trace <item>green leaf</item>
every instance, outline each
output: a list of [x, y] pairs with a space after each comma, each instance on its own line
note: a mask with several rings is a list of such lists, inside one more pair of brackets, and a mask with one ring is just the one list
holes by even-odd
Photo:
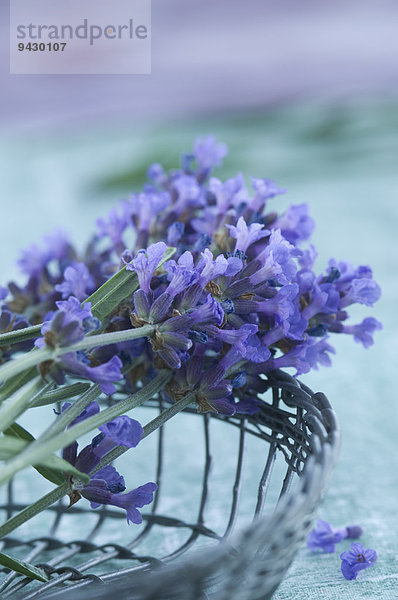
[[0, 407], [0, 431], [4, 431], [8, 427], [23, 413], [27, 410], [31, 403], [39, 399], [44, 392], [49, 390], [51, 384], [47, 384], [40, 378], [38, 377], [27, 383], [2, 403]]
[[[0, 485], [8, 481], [20, 470], [32, 464], [44, 464], [47, 466], [54, 467], [52, 463], [47, 462], [48, 454], [56, 451], [67, 446], [83, 435], [111, 420], [116, 417], [121, 415], [152, 398], [168, 383], [171, 377], [171, 373], [167, 369], [159, 371], [156, 377], [145, 386], [124, 400], [74, 425], [65, 431], [55, 435], [47, 439], [38, 439], [32, 443], [30, 447], [23, 452], [14, 456], [11, 460], [6, 463], [0, 472]], [[84, 481], [84, 474], [77, 475]]]
[[[15, 423], [4, 432], [6, 435], [15, 437], [29, 442], [35, 440], [34, 436], [25, 429], [20, 425]], [[58, 471], [42, 466], [36, 466], [35, 469], [45, 478], [51, 482], [57, 485], [61, 485], [64, 481], [64, 477]]]
[[45, 571], [35, 566], [20, 560], [12, 557], [7, 554], [0, 552], [0, 564], [5, 567], [11, 570], [26, 576], [32, 579], [38, 580], [42, 582], [47, 582], [50, 578], [45, 572]]
[[[89, 297], [84, 302], [91, 302], [91, 308], [93, 315], [102, 321], [106, 317], [111, 314], [113, 310], [119, 306], [128, 296], [131, 296], [138, 287], [138, 278], [135, 272], [129, 271], [124, 268], [119, 271]], [[167, 248], [164, 256], [160, 262], [157, 268], [161, 267], [164, 263], [172, 257], [176, 250], [175, 248]]]
[[[129, 271], [128, 272], [125, 267], [119, 271], [82, 303], [90, 302], [93, 315], [102, 321], [129, 296], [138, 288], [138, 279], [135, 272]], [[0, 334], [0, 347], [9, 345], [35, 338], [40, 336], [41, 330], [41, 324], [29, 327], [23, 329]], [[164, 256], [159, 263], [157, 268], [159, 268], [174, 255], [176, 248], [168, 247]], [[1, 389], [0, 393], [4, 393]]]
[[35, 407], [44, 406], [65, 400], [80, 395], [84, 393], [90, 388], [91, 384], [79, 382], [77, 383], [61, 387], [47, 392], [43, 394], [41, 398], [31, 404], [31, 407]]
[[[90, 479], [89, 475], [78, 471], [75, 467], [65, 460], [53, 454], [39, 459], [39, 465], [50, 468], [52, 470], [68, 473], [76, 476], [85, 483], [88, 483]], [[26, 448], [30, 442], [12, 436], [4, 435], [0, 437], [0, 460], [7, 460], [17, 455], [26, 449]], [[35, 464], [32, 466], [36, 466], [36, 462]]]
[[3, 400], [11, 395], [28, 382], [36, 376], [38, 372], [36, 367], [32, 367], [24, 372], [17, 375], [8, 379], [0, 388], [0, 396], [2, 400]]

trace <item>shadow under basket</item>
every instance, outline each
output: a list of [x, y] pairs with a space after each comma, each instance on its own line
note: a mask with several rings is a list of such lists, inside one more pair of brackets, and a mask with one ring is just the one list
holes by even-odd
[[[281, 371], [268, 374], [269, 389], [264, 395], [263, 405], [255, 415], [225, 417], [211, 414], [199, 415], [191, 408], [171, 420], [177, 422], [180, 417], [192, 425], [178, 428], [187, 454], [181, 455], [169, 442], [166, 425], [154, 435], [158, 492], [140, 528], [126, 526], [124, 512], [106, 507], [93, 512], [85, 501], [67, 510], [64, 500], [46, 510], [44, 536], [21, 540], [13, 535], [0, 541], [0, 549], [43, 568], [51, 578], [46, 584], [7, 572], [0, 584], [0, 598], [63, 598], [104, 600], [113, 597], [119, 600], [196, 600], [210, 598], [221, 600], [257, 600], [270, 598], [280, 583], [309, 530], [339, 449], [339, 430], [334, 413], [324, 394], [314, 393], [306, 386]], [[180, 464], [188, 464], [193, 433], [195, 436], [195, 456], [189, 477], [178, 482], [187, 503], [195, 507], [195, 516], [189, 521], [173, 500], [173, 491], [167, 489], [168, 473]], [[233, 452], [229, 452], [226, 466], [217, 464], [217, 448], [224, 445], [231, 432], [236, 442]], [[10, 484], [7, 501], [0, 508], [9, 517], [23, 508]], [[218, 509], [211, 508], [210, 501], [218, 484]], [[162, 410], [162, 401], [153, 399], [149, 404], [151, 410]], [[67, 540], [64, 534], [76, 530], [83, 539]], [[240, 518], [243, 493], [251, 494], [245, 504], [244, 519]], [[218, 469], [222, 474], [215, 483], [212, 478]], [[81, 526], [82, 518], [90, 533]], [[106, 540], [108, 530], [114, 534]], [[173, 548], [170, 540], [177, 543]]]

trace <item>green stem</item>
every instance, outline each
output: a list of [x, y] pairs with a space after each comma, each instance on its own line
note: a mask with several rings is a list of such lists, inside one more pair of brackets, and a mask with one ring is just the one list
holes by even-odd
[[147, 424], [144, 428], [142, 439], [143, 439], [160, 427], [167, 421], [175, 415], [183, 410], [190, 404], [194, 401], [196, 394], [192, 392], [190, 392], [180, 400], [171, 406]]
[[54, 436], [49, 439], [40, 437], [17, 456], [8, 462], [0, 472], [0, 485], [8, 481], [19, 471], [27, 466], [34, 464], [39, 464], [48, 456], [57, 450], [65, 447], [75, 441], [78, 437], [87, 433], [140, 404], [150, 399], [164, 387], [171, 378], [171, 372], [163, 370], [146, 386], [125, 400], [71, 427], [65, 431]]
[[88, 383], [78, 382], [73, 384], [68, 385], [58, 388], [56, 388], [44, 393], [42, 397], [31, 404], [29, 408], [45, 406], [50, 404], [54, 404], [74, 397], [79, 396], [88, 391], [92, 386]]
[[225, 378], [232, 378], [229, 376], [231, 376], [236, 373], [243, 369], [247, 362], [246, 360], [241, 360], [228, 369], [225, 374]]
[[[56, 488], [36, 502], [27, 507], [4, 523], [0, 528], [0, 539], [10, 533], [18, 527], [35, 516], [40, 512], [44, 510], [67, 493], [68, 489], [67, 484], [65, 483]], [[171, 406], [147, 424], [144, 428], [143, 438], [146, 437], [160, 427], [167, 421], [194, 401], [194, 394], [190, 393], [178, 402]], [[92, 471], [92, 475], [99, 471], [103, 467], [109, 464], [129, 449], [123, 446], [119, 446], [103, 457], [100, 464]]]
[[1, 432], [8, 428], [34, 401], [39, 400], [43, 393], [51, 387], [51, 384], [45, 384], [41, 379], [37, 378], [32, 382], [28, 383], [2, 403], [0, 410], [0, 432]]
[[95, 384], [81, 396], [82, 397], [69, 407], [66, 411], [61, 413], [48, 429], [43, 432], [40, 437], [41, 440], [47, 439], [56, 435], [63, 431], [90, 403], [96, 400], [101, 393], [100, 385]]
[[138, 328], [112, 332], [89, 336], [75, 344], [64, 348], [57, 348], [54, 352], [54, 356], [58, 356], [66, 353], [67, 352], [74, 352], [90, 348], [128, 341], [139, 338], [151, 335], [155, 328], [151, 325], [146, 325]]
[[153, 332], [154, 328], [151, 324], [139, 328], [113, 332], [90, 336], [87, 336], [79, 342], [70, 346], [60, 347], [53, 350], [48, 348], [33, 351], [21, 357], [9, 361], [0, 367], [0, 382], [4, 381], [33, 366], [45, 361], [54, 359], [58, 356], [71, 352], [75, 352], [80, 350], [117, 343], [148, 336]]
[[[53, 351], [46, 348], [41, 350], [36, 350], [24, 355], [9, 361], [0, 367], [0, 382], [4, 382], [18, 374], [44, 361], [49, 360], [53, 357]], [[65, 349], [63, 353], [67, 352]]]

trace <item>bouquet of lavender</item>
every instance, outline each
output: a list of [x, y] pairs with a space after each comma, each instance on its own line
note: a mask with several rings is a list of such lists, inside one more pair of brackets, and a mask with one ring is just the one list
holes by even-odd
[[[356, 303], [372, 306], [381, 295], [370, 268], [332, 259], [323, 274], [314, 273], [315, 247], [306, 244], [315, 226], [306, 204], [290, 206], [283, 214], [268, 210], [268, 201], [286, 191], [269, 179], [252, 178], [252, 192], [248, 192], [241, 174], [224, 182], [211, 176], [212, 168], [219, 166], [228, 151], [211, 137], [196, 141], [192, 154], [182, 156], [181, 168], [166, 172], [159, 163], [150, 166], [143, 191], [120, 203], [108, 216], [97, 220], [97, 230], [80, 256], [60, 230], [45, 238], [42, 246], [33, 245], [23, 252], [18, 263], [26, 278], [24, 287], [12, 282], [0, 290], [0, 460], [5, 461], [0, 471], [0, 485], [9, 481], [18, 471], [32, 466], [58, 487], [0, 525], [1, 538], [67, 493], [72, 505], [85, 497], [93, 509], [106, 504], [125, 509], [128, 522], [141, 523], [140, 508], [152, 502], [157, 485], [150, 481], [126, 492], [124, 478], [112, 465], [113, 461], [190, 404], [200, 412], [254, 415], [261, 406], [263, 393], [268, 389], [267, 374], [276, 369], [293, 368], [297, 376], [331, 363], [330, 334], [348, 333], [366, 348], [373, 343], [373, 333], [382, 326], [374, 317], [366, 317], [360, 324], [347, 324], [349, 306]], [[21, 415], [36, 406], [59, 405], [54, 422], [36, 439], [16, 422]], [[167, 408], [144, 427], [127, 413], [157, 395], [164, 398]], [[0, 553], [0, 564], [40, 579], [46, 576], [41, 570]], [[84, 434], [99, 429], [91, 443], [79, 451], [77, 440]], [[110, 406], [100, 408], [102, 397], [121, 392]]]

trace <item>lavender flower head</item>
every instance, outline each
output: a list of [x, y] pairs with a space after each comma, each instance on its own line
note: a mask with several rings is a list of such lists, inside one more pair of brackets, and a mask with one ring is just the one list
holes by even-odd
[[[227, 147], [209, 136], [197, 140], [191, 151], [183, 155], [180, 167], [168, 171], [157, 162], [148, 169], [149, 182], [97, 221], [97, 229], [83, 253], [79, 254], [62, 235], [47, 237], [42, 245], [33, 245], [23, 252], [19, 264], [26, 277], [26, 285], [8, 284], [9, 293], [0, 290], [4, 329], [41, 324], [41, 334], [35, 346], [55, 351], [56, 357], [40, 367], [41, 374], [62, 385], [66, 377], [90, 380], [99, 384], [104, 393], [124, 392], [133, 392], [145, 385], [161, 370], [169, 370], [168, 396], [173, 402], [188, 392], [192, 393], [199, 409], [234, 414], [237, 410], [253, 411], [262, 403], [259, 378], [275, 369], [291, 369], [297, 376], [331, 363], [334, 336], [342, 334], [350, 335], [367, 349], [381, 325], [374, 317], [366, 315], [359, 323], [350, 323], [351, 305], [373, 306], [382, 294], [369, 266], [331, 259], [324, 272], [315, 271], [316, 250], [309, 242], [315, 224], [306, 204], [292, 205], [284, 211], [278, 210], [278, 196], [287, 191], [268, 177], [253, 177], [251, 190], [246, 186], [243, 174], [239, 172], [223, 181], [215, 172], [227, 154]], [[89, 302], [80, 303], [114, 276], [119, 281], [119, 271], [124, 269], [119, 306], [110, 305], [110, 312], [101, 323], [91, 314]], [[144, 326], [150, 332], [146, 337], [95, 347], [95, 332], [118, 334], [125, 340], [128, 332]], [[93, 344], [91, 350], [74, 352], [73, 345], [87, 339], [92, 334]], [[175, 247], [174, 256], [162, 265], [168, 244]], [[13, 351], [5, 347], [0, 357], [3, 362], [11, 358]]]

